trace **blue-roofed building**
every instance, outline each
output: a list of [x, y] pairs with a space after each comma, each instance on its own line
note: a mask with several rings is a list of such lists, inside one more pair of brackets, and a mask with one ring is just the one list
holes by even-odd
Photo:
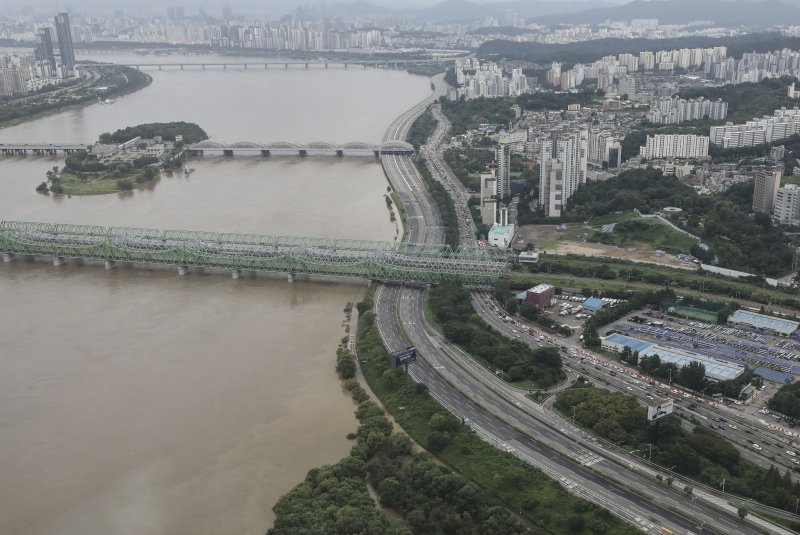
[[715, 359], [692, 352], [655, 345], [652, 346], [639, 353], [639, 358], [649, 356], [658, 355], [662, 363], [673, 363], [679, 368], [687, 365], [692, 362], [698, 362], [704, 365], [705, 369], [705, 376], [710, 379], [715, 380], [722, 381], [734, 379], [744, 372], [746, 367], [729, 362]]
[[589, 311], [594, 313], [600, 310], [608, 305], [608, 303], [602, 299], [594, 297], [589, 297], [583, 302], [582, 306]]
[[628, 347], [633, 354], [641, 352], [649, 348], [653, 345], [652, 343], [623, 335], [618, 333], [615, 333], [601, 339], [601, 348], [604, 350], [616, 353], [622, 353], [625, 347]]
[[796, 321], [766, 315], [743, 310], [738, 310], [728, 317], [728, 324], [735, 326], [743, 326], [782, 336], [788, 337], [800, 327], [800, 323]]

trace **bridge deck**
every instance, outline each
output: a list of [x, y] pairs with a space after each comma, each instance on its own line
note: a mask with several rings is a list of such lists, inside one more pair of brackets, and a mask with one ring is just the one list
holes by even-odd
[[95, 226], [3, 221], [0, 225], [0, 252], [22, 255], [64, 257], [139, 263], [146, 263], [361, 278], [385, 281], [432, 283], [451, 281], [471, 285], [490, 285], [505, 272], [512, 257], [510, 250], [494, 248], [457, 248], [419, 244], [402, 244], [393, 246], [385, 242], [273, 236], [263, 235]]

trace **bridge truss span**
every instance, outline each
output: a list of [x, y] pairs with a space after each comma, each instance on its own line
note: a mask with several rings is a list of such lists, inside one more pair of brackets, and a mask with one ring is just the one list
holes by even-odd
[[448, 246], [403, 243], [395, 247], [386, 242], [354, 240], [135, 228], [3, 221], [0, 225], [0, 252], [13, 255], [46, 256], [57, 258], [77, 258], [106, 261], [173, 265], [238, 270], [246, 270], [339, 277], [351, 277], [393, 282], [437, 283], [451, 281], [472, 286], [489, 286], [506, 271], [513, 257], [508, 249], [467, 247], [452, 249]]
[[379, 157], [385, 155], [413, 155], [415, 151], [413, 145], [401, 140], [389, 140], [377, 144], [358, 141], [343, 143], [336, 143], [325, 141], [316, 141], [304, 144], [282, 141], [267, 143], [259, 143], [248, 141], [241, 141], [234, 143], [227, 143], [211, 140], [205, 140], [188, 146], [190, 153], [198, 155], [222, 154], [227, 156], [240, 155], [282, 156], [372, 156]]

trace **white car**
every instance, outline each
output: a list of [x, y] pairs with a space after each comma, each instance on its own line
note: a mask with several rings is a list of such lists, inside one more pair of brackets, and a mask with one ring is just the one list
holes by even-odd
[[786, 452], [788, 456], [795, 457], [796, 455], [796, 453], [794, 451], [788, 450]]
[[755, 444], [752, 444], [753, 449], [758, 450], [756, 451], [761, 451], [762, 449], [762, 447], [757, 444], [753, 443]]

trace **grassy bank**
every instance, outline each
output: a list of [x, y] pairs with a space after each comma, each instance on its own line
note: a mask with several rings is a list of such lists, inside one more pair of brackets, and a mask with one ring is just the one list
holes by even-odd
[[98, 98], [103, 99], [116, 98], [139, 90], [151, 84], [152, 78], [147, 74], [128, 67], [119, 67], [115, 70], [107, 69], [92, 69], [99, 74], [99, 79], [86, 86], [72, 89], [60, 96], [53, 96], [52, 92], [45, 93], [32, 97], [25, 97], [0, 102], [0, 127], [12, 126], [55, 113], [96, 103]]
[[370, 296], [359, 306], [360, 314], [357, 343], [359, 359], [362, 359], [364, 375], [371, 388], [394, 418], [412, 438], [436, 454], [439, 459], [501, 500], [510, 509], [532, 524], [532, 533], [575, 535], [598, 533], [613, 535], [633, 534], [637, 531], [605, 510], [572, 495], [540, 471], [509, 454], [496, 449], [481, 440], [466, 426], [450, 427], [443, 432], [437, 422], [447, 411], [428, 394], [426, 387], [417, 384], [406, 375], [392, 370], [388, 366], [387, 355], [375, 323], [375, 318]]

